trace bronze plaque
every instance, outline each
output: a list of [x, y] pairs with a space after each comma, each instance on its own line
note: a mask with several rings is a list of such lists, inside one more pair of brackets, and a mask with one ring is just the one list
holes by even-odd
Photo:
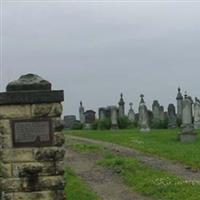
[[53, 136], [52, 129], [52, 123], [50, 119], [34, 119], [30, 120], [13, 120], [12, 123], [13, 131], [12, 129], [13, 135], [13, 146], [16, 147], [31, 147], [48, 146], [52, 145], [52, 134]]

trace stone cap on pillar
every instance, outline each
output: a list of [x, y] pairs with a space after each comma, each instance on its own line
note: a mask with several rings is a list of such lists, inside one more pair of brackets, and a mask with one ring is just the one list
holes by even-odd
[[62, 90], [51, 90], [51, 83], [45, 80], [39, 76], [34, 74], [28, 74], [22, 76], [17, 80], [9, 83], [6, 88], [6, 92], [0, 93], [0, 105], [22, 104], [28, 104], [47, 103], [60, 102], [64, 101], [64, 91]]
[[12, 91], [19, 91], [36, 90], [51, 90], [51, 83], [49, 81], [45, 80], [39, 76], [34, 74], [25, 74], [27, 75], [22, 75], [19, 79], [11, 82], [7, 84], [6, 90], [7, 92]]

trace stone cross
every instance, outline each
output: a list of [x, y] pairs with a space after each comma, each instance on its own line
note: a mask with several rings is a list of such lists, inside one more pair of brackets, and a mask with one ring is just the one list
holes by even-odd
[[140, 103], [145, 103], [144, 99], [144, 95], [142, 94], [140, 95], [141, 99]]

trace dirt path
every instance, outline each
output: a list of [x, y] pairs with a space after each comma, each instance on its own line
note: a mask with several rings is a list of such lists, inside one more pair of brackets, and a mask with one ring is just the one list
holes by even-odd
[[69, 135], [65, 137], [68, 140], [73, 140], [78, 141], [82, 143], [87, 143], [100, 145], [108, 149], [117, 154], [124, 155], [132, 157], [134, 157], [144, 164], [152, 167], [156, 169], [159, 169], [167, 171], [171, 173], [179, 176], [182, 177], [187, 180], [193, 180], [200, 181], [200, 172], [195, 170], [193, 170], [189, 167], [188, 166], [173, 162], [173, 161], [162, 158], [160, 158], [156, 156], [150, 155], [131, 148], [124, 147], [120, 145], [102, 141], [85, 138], [74, 136], [69, 136]]
[[100, 196], [102, 200], [150, 200], [150, 198], [144, 197], [138, 194], [131, 191], [123, 184], [121, 179], [115, 174], [112, 171], [96, 165], [96, 161], [101, 158], [97, 155], [93, 153], [87, 153], [89, 154], [82, 153], [78, 153], [72, 150], [67, 147], [66, 160], [67, 158], [67, 165], [73, 169], [77, 175], [87, 182], [92, 189], [94, 191]]

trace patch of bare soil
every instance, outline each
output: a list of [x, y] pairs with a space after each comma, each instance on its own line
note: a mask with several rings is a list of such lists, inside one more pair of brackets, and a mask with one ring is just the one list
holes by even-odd
[[157, 156], [146, 154], [137, 150], [130, 148], [124, 147], [120, 145], [107, 142], [101, 141], [85, 138], [74, 136], [66, 136], [68, 141], [69, 140], [74, 140], [83, 143], [95, 144], [100, 145], [113, 152], [113, 153], [127, 156], [136, 158], [137, 159], [144, 164], [153, 168], [167, 171], [175, 175], [182, 177], [187, 180], [195, 180], [199, 181], [200, 179], [200, 171], [192, 169], [191, 167], [169, 160], [162, 158], [160, 158]]
[[116, 175], [113, 171], [109, 170], [97, 165], [96, 162], [99, 159], [101, 159], [101, 156], [93, 153], [79, 153], [72, 150], [68, 147], [67, 148], [66, 157], [67, 165], [73, 169], [77, 175], [87, 183], [91, 188], [94, 191], [100, 196], [102, 200], [148, 200], [149, 198], [141, 196], [141, 195], [132, 191], [126, 186], [123, 183], [120, 177]]

